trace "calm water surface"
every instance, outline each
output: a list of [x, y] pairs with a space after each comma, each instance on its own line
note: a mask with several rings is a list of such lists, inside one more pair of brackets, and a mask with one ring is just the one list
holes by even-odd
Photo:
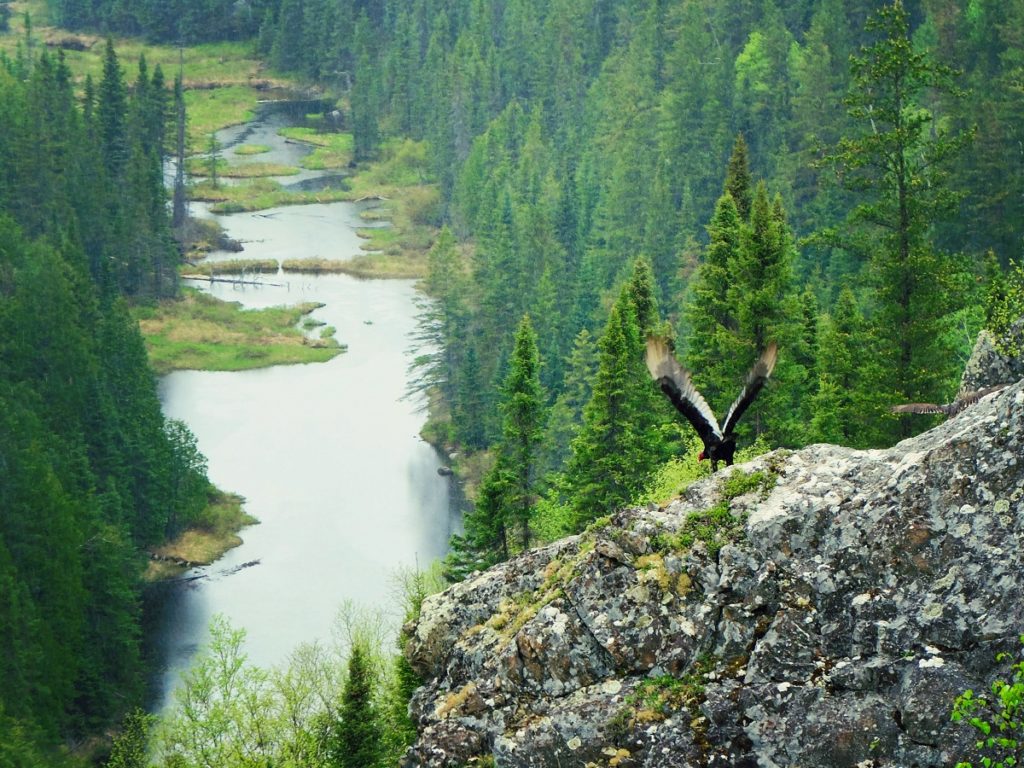
[[[247, 648], [252, 661], [266, 666], [281, 663], [299, 643], [328, 639], [339, 606], [346, 601], [372, 607], [393, 605], [393, 575], [399, 567], [424, 566], [442, 556], [461, 519], [447, 478], [439, 476], [440, 456], [417, 436], [425, 418], [420, 398], [405, 399], [411, 333], [415, 327], [416, 293], [411, 281], [361, 280], [342, 275], [314, 277], [283, 275], [262, 277], [267, 284], [259, 287], [201, 283], [206, 291], [252, 308], [311, 301], [325, 304], [312, 317], [333, 326], [348, 351], [328, 363], [282, 367], [235, 373], [179, 371], [164, 377], [159, 388], [166, 415], [188, 423], [209, 461], [209, 478], [220, 487], [245, 496], [247, 510], [262, 522], [243, 531], [244, 543], [212, 566], [189, 573], [203, 578], [165, 588], [154, 642], [163, 662], [155, 705], [159, 709], [207, 636], [210, 617], [219, 612], [248, 633]], [[353, 228], [361, 225], [357, 205], [334, 203], [220, 217], [229, 235], [247, 241], [239, 258], [349, 258], [359, 251]]]

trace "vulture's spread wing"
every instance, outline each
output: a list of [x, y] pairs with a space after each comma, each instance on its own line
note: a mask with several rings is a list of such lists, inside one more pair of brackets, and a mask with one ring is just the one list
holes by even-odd
[[748, 374], [746, 382], [743, 389], [728, 411], [726, 418], [722, 426], [723, 434], [730, 434], [741, 417], [764, 386], [771, 374], [775, 366], [777, 357], [777, 345], [773, 342], [762, 352], [760, 357]]
[[950, 411], [954, 404], [909, 403], [890, 407], [893, 413], [937, 414], [939, 413], [949, 415]]
[[716, 417], [704, 398], [693, 386], [689, 373], [679, 365], [665, 340], [653, 336], [647, 338], [646, 363], [652, 376], [658, 383], [661, 389], [672, 402], [680, 413], [692, 424], [705, 444], [712, 444], [722, 439], [722, 433], [719, 429]]

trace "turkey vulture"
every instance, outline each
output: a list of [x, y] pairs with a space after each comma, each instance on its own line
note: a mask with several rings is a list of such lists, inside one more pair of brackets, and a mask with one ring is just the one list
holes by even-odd
[[965, 394], [948, 404], [914, 403], [892, 406], [890, 411], [898, 413], [935, 414], [941, 413], [949, 417], [953, 417], [969, 406], [974, 404], [984, 397], [1006, 388], [1010, 384], [1000, 384]]
[[738, 421], [756, 397], [767, 381], [776, 363], [777, 347], [774, 342], [769, 344], [749, 373], [742, 391], [730, 408], [720, 429], [717, 418], [703, 397], [692, 384], [690, 374], [676, 360], [666, 340], [652, 336], [647, 338], [646, 363], [652, 376], [677, 409], [694, 427], [704, 444], [704, 449], [699, 455], [699, 460], [710, 459], [713, 472], [717, 469], [718, 461], [723, 460], [727, 466], [733, 464], [733, 458], [736, 448], [736, 438], [733, 431]]

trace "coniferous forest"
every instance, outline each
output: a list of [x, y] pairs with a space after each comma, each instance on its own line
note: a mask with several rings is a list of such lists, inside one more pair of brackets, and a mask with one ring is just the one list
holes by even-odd
[[[446, 574], [455, 579], [530, 545], [583, 527], [620, 505], [641, 500], [667, 462], [696, 450], [692, 433], [651, 383], [642, 358], [647, 334], [667, 334], [714, 410], [724, 413], [761, 349], [774, 340], [780, 355], [771, 383], [742, 422], [741, 444], [758, 450], [823, 441], [858, 447], [887, 446], [934, 423], [891, 414], [893, 403], [951, 400], [978, 330], [1000, 330], [1023, 312], [1024, 132], [1024, 1], [896, 0], [892, 3], [830, 0], [207, 0], [47, 0], [54, 17], [65, 27], [169, 41], [248, 40], [273, 69], [315, 82], [339, 99], [358, 162], [371, 162], [395, 143], [424, 146], [440, 202], [419, 214], [440, 230], [430, 252], [415, 385], [433, 394], [431, 437], [455, 451], [490, 454], [462, 535], [455, 538]], [[126, 301], [150, 301], [176, 292], [176, 262], [161, 171], [173, 88], [143, 61], [125, 78], [111, 47], [102, 80], [75, 90], [59, 53], [25, 54], [0, 65], [0, 644], [0, 754], [73, 737], [103, 724], [140, 691], [138, 549], [172, 532], [196, 513], [195, 476], [203, 471], [187, 432], [161, 417], [141, 340], [126, 311]]]
[[44, 745], [72, 743], [100, 730], [141, 699], [145, 682], [141, 644], [141, 576], [146, 560], [142, 549], [176, 533], [206, 505], [205, 465], [186, 426], [163, 418], [137, 323], [128, 314], [126, 303], [174, 293], [177, 255], [171, 239], [162, 174], [163, 134], [171, 92], [159, 73], [139, 62], [135, 81], [127, 82], [110, 46], [102, 80], [76, 93], [61, 57], [50, 53], [0, 62], [0, 570], [0, 765], [52, 764]]

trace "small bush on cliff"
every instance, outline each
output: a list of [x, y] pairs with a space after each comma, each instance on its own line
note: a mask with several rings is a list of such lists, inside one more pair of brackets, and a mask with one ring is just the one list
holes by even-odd
[[[1011, 666], [1012, 682], [997, 679], [991, 686], [992, 697], [975, 696], [972, 690], [967, 690], [955, 700], [952, 716], [953, 721], [965, 720], [983, 736], [975, 745], [982, 754], [979, 764], [985, 768], [1007, 768], [1024, 764], [1024, 648], [1021, 660]], [[974, 768], [972, 763], [964, 761], [957, 764], [957, 768]], [[1003, 653], [996, 660], [1007, 660], [1011, 655]], [[1024, 645], [1024, 634], [1019, 638]]]

